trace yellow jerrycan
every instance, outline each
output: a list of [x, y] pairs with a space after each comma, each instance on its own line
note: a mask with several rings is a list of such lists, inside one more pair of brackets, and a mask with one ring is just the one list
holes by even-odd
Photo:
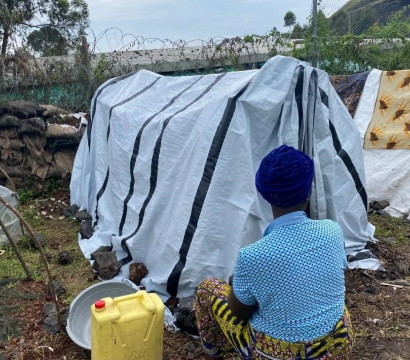
[[91, 306], [91, 360], [162, 360], [163, 352], [164, 310], [164, 305], [158, 295], [154, 294], [149, 294], [145, 291], [139, 291], [133, 294], [115, 298], [105, 298], [97, 302]]

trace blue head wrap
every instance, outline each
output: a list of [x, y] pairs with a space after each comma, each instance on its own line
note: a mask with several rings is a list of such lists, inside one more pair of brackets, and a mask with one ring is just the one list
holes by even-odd
[[268, 201], [271, 205], [284, 208], [290, 207], [308, 199], [310, 195], [314, 173], [314, 164], [311, 158], [302, 152], [286, 145], [282, 146], [272, 151], [263, 159], [257, 172], [255, 182], [257, 189], [264, 199]]

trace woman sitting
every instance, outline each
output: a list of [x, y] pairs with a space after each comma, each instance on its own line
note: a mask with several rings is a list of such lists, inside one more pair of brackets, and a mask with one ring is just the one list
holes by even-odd
[[228, 284], [222, 280], [210, 279], [204, 280], [197, 291], [195, 309], [198, 327], [205, 353], [205, 359], [223, 359], [225, 354], [234, 351], [243, 359], [298, 360], [345, 360], [349, 358], [353, 341], [353, 333], [348, 312], [344, 305], [345, 299], [344, 271], [347, 264], [344, 249], [344, 239], [342, 231], [338, 224], [330, 220], [311, 220], [306, 215], [314, 174], [314, 165], [312, 159], [294, 148], [284, 145], [269, 154], [264, 158], [256, 175], [256, 187], [263, 198], [271, 204], [274, 220], [266, 229], [262, 239], [240, 250], [234, 274]]

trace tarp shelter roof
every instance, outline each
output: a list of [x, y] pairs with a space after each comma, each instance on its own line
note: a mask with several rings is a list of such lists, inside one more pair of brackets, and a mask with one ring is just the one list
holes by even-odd
[[[141, 71], [110, 80], [100, 87], [93, 98], [89, 126], [77, 153], [71, 184], [71, 200], [93, 216], [95, 233], [91, 239], [80, 241], [81, 249], [87, 257], [101, 245], [112, 245], [123, 265], [121, 276], [127, 277], [128, 265], [132, 262], [143, 262], [150, 272], [142, 283], [149, 290], [168, 296], [189, 296], [204, 278], [213, 276], [227, 279], [233, 272], [239, 248], [258, 240], [272, 217], [269, 204], [260, 197], [254, 186], [254, 175], [263, 157], [274, 148], [286, 144], [302, 150], [314, 159], [316, 171], [310, 205], [310, 217], [318, 219], [330, 218], [338, 221], [344, 232], [347, 255], [362, 253], [375, 228], [367, 223], [367, 198], [363, 156], [360, 135], [344, 105], [333, 88], [326, 73], [314, 69], [295, 59], [278, 56], [269, 61], [261, 70], [175, 78], [166, 77], [147, 71]], [[378, 266], [377, 259], [368, 259], [349, 265]]]

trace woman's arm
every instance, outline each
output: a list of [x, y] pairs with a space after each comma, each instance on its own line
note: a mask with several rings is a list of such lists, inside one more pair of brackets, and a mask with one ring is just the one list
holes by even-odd
[[233, 278], [234, 274], [229, 277], [229, 281], [228, 283], [232, 288], [233, 284]]
[[[257, 305], [247, 305], [243, 304], [240, 300], [238, 300], [232, 288], [231, 291], [228, 297], [228, 305], [233, 314], [241, 320], [245, 321], [249, 320], [249, 319], [255, 310]], [[233, 274], [229, 279], [229, 283], [232, 287], [233, 278]]]

